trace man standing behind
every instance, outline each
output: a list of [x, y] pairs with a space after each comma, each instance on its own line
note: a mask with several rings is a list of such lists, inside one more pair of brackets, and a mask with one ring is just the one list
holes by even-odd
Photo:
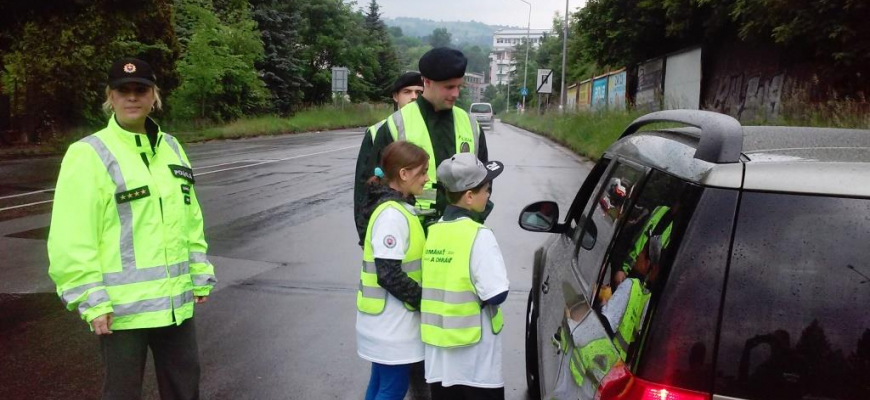
[[[374, 174], [374, 168], [366, 168], [369, 163], [369, 158], [372, 154], [374, 140], [380, 127], [386, 124], [387, 118], [367, 128], [360, 149], [356, 166], [354, 189], [354, 216], [361, 246], [368, 224], [363, 215], [362, 207], [365, 196], [364, 191], [364, 185]], [[419, 72], [407, 72], [399, 77], [392, 86], [391, 91], [394, 102], [394, 111], [400, 109], [409, 103], [414, 102], [423, 91], [423, 81]]]
[[[419, 68], [422, 75], [424, 89], [421, 97], [394, 113], [378, 130], [365, 171], [373, 171], [378, 165], [383, 149], [392, 142], [398, 140], [406, 140], [419, 146], [426, 150], [430, 157], [429, 176], [430, 180], [421, 196], [417, 197], [415, 206], [424, 217], [424, 226], [438, 220], [447, 204], [444, 191], [437, 187], [436, 166], [456, 153], [473, 152], [485, 164], [488, 160], [488, 152], [484, 135], [476, 121], [463, 110], [454, 106], [459, 96], [467, 64], [467, 58], [458, 50], [442, 47], [433, 49], [422, 56], [419, 62]], [[493, 207], [490, 202], [484, 215]]]

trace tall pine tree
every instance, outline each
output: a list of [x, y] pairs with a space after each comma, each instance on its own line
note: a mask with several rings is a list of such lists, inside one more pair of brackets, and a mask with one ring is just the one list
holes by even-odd
[[303, 97], [302, 89], [308, 85], [302, 77], [302, 70], [299, 57], [300, 40], [299, 29], [302, 23], [298, 5], [293, 2], [270, 0], [251, 0], [254, 7], [253, 17], [257, 22], [262, 35], [265, 57], [256, 65], [264, 82], [271, 93], [271, 108], [282, 115], [290, 115], [300, 104]]
[[392, 85], [394, 81], [400, 73], [400, 61], [392, 42], [392, 37], [380, 17], [379, 6], [376, 0], [371, 0], [365, 20], [365, 27], [369, 35], [369, 39], [373, 49], [376, 51], [376, 55], [379, 68], [375, 68], [373, 77], [374, 91], [370, 94], [370, 99], [374, 101], [381, 101], [388, 100], [392, 97], [388, 90]]

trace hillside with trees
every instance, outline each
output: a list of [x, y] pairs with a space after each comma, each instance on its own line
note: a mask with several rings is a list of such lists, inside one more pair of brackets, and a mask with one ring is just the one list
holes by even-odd
[[377, 2], [372, 0], [362, 7], [340, 0], [161, 0], [150, 2], [127, 2], [116, 0], [75, 1], [51, 0], [39, 2], [0, 2], [0, 142], [37, 142], [104, 125], [106, 119], [100, 108], [105, 96], [106, 71], [114, 59], [131, 56], [144, 59], [154, 66], [166, 107], [156, 115], [164, 121], [183, 121], [203, 126], [230, 122], [243, 116], [262, 115], [288, 116], [305, 107], [332, 102], [331, 68], [341, 66], [350, 69], [349, 94], [352, 101], [379, 102], [388, 100], [387, 89], [401, 69], [400, 59], [391, 34], [382, 20]]

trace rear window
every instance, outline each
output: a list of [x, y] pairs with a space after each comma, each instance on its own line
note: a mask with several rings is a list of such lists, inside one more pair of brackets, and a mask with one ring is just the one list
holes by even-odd
[[492, 107], [488, 104], [475, 104], [471, 106], [470, 112], [477, 113], [488, 113], [492, 112]]
[[714, 393], [748, 399], [869, 399], [870, 393], [870, 294], [870, 200], [799, 195], [759, 193], [745, 193], [741, 203], [726, 291]]
[[660, 300], [652, 313], [649, 330], [645, 335], [636, 373], [640, 378], [685, 389], [707, 392], [711, 390], [716, 333], [733, 224], [737, 208], [738, 194], [736, 190], [705, 188], [703, 192], [676, 255]]

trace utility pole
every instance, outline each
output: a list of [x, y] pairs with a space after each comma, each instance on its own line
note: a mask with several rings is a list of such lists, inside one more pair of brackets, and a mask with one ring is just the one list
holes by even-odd
[[508, 65], [507, 78], [507, 97], [506, 114], [510, 114], [509, 113], [511, 107], [510, 96], [510, 64]]
[[[530, 25], [531, 5], [532, 4], [525, 0], [519, 0], [525, 3], [529, 6], [527, 29], [526, 53], [525, 60], [523, 88], [527, 91], [527, 78], [528, 64], [529, 50], [531, 46], [530, 39]], [[523, 94], [523, 102], [522, 100], [523, 111], [525, 111], [526, 95], [527, 94]]]
[[563, 40], [561, 74], [560, 104], [560, 113], [565, 111], [567, 95], [565, 91], [566, 85], [565, 79], [566, 75], [566, 67], [567, 45], [568, 28], [569, 8], [569, 0], [566, 0], [566, 10], [563, 23]]

